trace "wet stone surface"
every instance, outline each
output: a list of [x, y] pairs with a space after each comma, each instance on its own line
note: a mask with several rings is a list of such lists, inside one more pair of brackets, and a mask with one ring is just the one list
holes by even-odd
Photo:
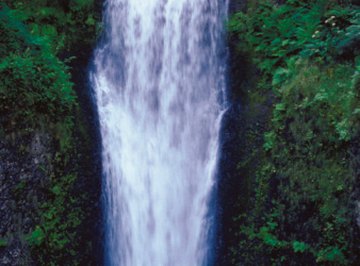
[[22, 137], [20, 142], [0, 141], [0, 265], [9, 265], [13, 266], [20, 265], [33, 265], [29, 253], [29, 248], [26, 239], [38, 223], [38, 202], [42, 196], [42, 188], [45, 184], [47, 179], [47, 170], [49, 163], [50, 138], [44, 134], [37, 133], [27, 139]]

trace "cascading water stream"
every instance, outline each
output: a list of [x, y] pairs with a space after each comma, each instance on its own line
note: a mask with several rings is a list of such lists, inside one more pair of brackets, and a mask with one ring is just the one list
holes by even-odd
[[209, 242], [209, 201], [214, 188], [220, 123], [225, 95], [225, 69], [223, 39], [223, 23], [227, 10], [227, 2], [219, 0], [107, 0], [105, 7], [105, 36], [102, 44], [95, 53], [94, 70], [91, 74], [99, 115], [103, 148], [104, 196], [106, 200], [106, 261], [107, 265], [140, 266], [185, 266], [208, 265], [208, 253], [212, 246]]

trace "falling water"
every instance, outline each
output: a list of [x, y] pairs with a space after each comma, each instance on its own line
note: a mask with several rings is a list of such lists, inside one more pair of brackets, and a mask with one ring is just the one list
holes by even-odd
[[211, 264], [208, 259], [211, 248], [209, 233], [212, 225], [209, 219], [209, 201], [214, 188], [219, 130], [225, 95], [223, 31], [223, 23], [227, 8], [226, 0], [107, 0], [105, 7], [105, 36], [102, 44], [95, 53], [95, 68], [91, 75], [99, 113], [103, 150], [104, 194], [106, 205], [106, 264], [117, 266], [191, 266]]

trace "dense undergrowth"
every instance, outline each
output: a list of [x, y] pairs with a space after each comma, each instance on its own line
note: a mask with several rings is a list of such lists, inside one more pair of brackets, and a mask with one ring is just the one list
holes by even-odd
[[233, 245], [229, 261], [234, 265], [358, 265], [360, 252], [359, 229], [356, 224], [355, 199], [359, 200], [359, 178], [360, 96], [360, 7], [349, 1], [310, 0], [306, 1], [290, 0], [284, 1], [254, 0], [248, 2], [247, 10], [233, 15], [229, 22], [231, 37], [237, 44], [237, 52], [247, 58], [248, 69], [254, 69], [252, 82], [242, 83], [241, 91], [250, 107], [249, 117], [270, 99], [273, 111], [264, 129], [255, 129], [251, 134], [263, 134], [264, 143], [258, 146], [248, 135], [247, 144], [252, 152], [247, 159], [237, 165], [240, 178], [246, 179], [247, 189], [251, 194], [249, 198], [239, 195], [239, 214], [234, 218], [232, 230], [237, 240]]
[[[15, 136], [11, 139], [31, 137], [34, 132], [45, 132], [53, 137], [55, 149], [51, 154], [51, 166], [41, 166], [48, 177], [42, 188], [43, 199], [39, 204], [39, 212], [40, 222], [29, 235], [23, 236], [31, 247], [32, 258], [37, 265], [79, 265], [93, 251], [89, 243], [83, 241], [81, 233], [91, 211], [86, 213], [88, 194], [83, 191], [78, 191], [79, 152], [88, 152], [86, 145], [87, 134], [71, 77], [70, 63], [74, 60], [79, 47], [85, 49], [94, 45], [99, 31], [99, 22], [100, 13], [99, 6], [92, 0], [60, 0], [56, 1], [38, 0], [5, 0], [0, 3], [0, 136], [5, 139]], [[26, 148], [21, 152], [27, 152]]]

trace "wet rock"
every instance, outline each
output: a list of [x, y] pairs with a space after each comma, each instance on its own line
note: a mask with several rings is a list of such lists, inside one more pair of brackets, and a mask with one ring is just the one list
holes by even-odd
[[357, 201], [356, 204], [356, 222], [359, 228], [360, 228], [360, 201]]
[[[0, 141], [0, 238], [7, 240], [7, 245], [0, 247], [0, 265], [9, 265], [13, 266], [22, 265], [33, 265], [28, 244], [23, 240], [25, 235], [30, 233], [36, 227], [36, 222], [33, 217], [37, 215], [39, 207], [36, 198], [44, 198], [42, 187], [42, 183], [48, 178], [44, 172], [39, 170], [39, 166], [50, 165], [48, 158], [51, 157], [52, 146], [49, 136], [43, 133], [37, 133], [27, 138], [20, 138], [16, 146], [4, 141]], [[18, 147], [21, 145], [29, 147], [29, 152], [25, 153], [19, 152]]]

